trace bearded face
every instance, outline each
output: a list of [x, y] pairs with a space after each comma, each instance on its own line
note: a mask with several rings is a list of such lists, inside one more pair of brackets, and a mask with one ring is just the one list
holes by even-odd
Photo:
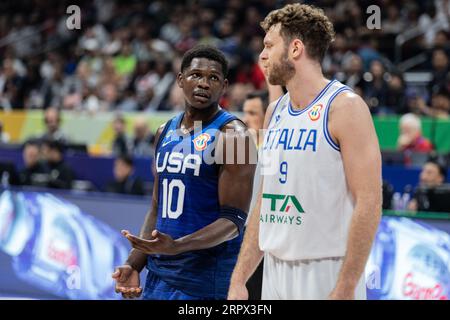
[[286, 83], [294, 76], [295, 72], [295, 68], [293, 62], [290, 61], [288, 57], [288, 50], [286, 47], [282, 56], [278, 61], [273, 61], [271, 67], [268, 71], [268, 77], [269, 83], [273, 85], [277, 85], [286, 86]]
[[260, 60], [266, 76], [270, 84], [275, 85], [280, 85], [285, 86], [288, 81], [294, 76], [295, 72], [294, 63], [289, 58], [288, 52], [289, 46], [289, 41], [281, 36], [280, 31], [280, 25], [275, 25], [269, 29], [264, 39], [264, 48], [260, 55]]

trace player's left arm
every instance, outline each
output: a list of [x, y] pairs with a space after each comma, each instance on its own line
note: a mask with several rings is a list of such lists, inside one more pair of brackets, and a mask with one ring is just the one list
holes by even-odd
[[148, 254], [160, 254], [173, 255], [185, 252], [210, 248], [232, 239], [242, 232], [251, 201], [254, 175], [256, 164], [256, 147], [244, 124], [237, 120], [229, 122], [223, 129], [216, 146], [215, 160], [223, 163], [219, 172], [218, 187], [220, 211], [219, 219], [193, 233], [177, 239], [173, 239], [168, 235], [156, 230], [152, 232], [153, 240], [146, 240], [127, 233], [126, 236], [134, 248]]
[[356, 286], [363, 275], [365, 267], [381, 216], [382, 204], [381, 155], [377, 137], [369, 109], [363, 100], [357, 94], [345, 92], [338, 96], [333, 103], [329, 119], [329, 130], [333, 138], [340, 147], [347, 182], [354, 199], [355, 203], [348, 236], [346, 252], [336, 285], [330, 296], [331, 299], [354, 299]]

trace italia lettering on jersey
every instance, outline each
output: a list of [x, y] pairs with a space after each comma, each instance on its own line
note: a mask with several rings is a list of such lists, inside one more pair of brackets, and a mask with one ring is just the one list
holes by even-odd
[[263, 148], [264, 151], [269, 150], [276, 150], [280, 149], [284, 150], [307, 151], [309, 150], [316, 153], [317, 147], [317, 129], [309, 129], [301, 128], [299, 129], [287, 128], [268, 129], [267, 136]]

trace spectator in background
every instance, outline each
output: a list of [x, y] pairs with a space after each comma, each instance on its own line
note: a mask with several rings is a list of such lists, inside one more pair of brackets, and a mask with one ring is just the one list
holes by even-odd
[[139, 107], [137, 100], [137, 99], [134, 98], [134, 94], [133, 90], [128, 88], [124, 90], [122, 97], [118, 103], [117, 104], [116, 110], [119, 111], [124, 112], [137, 111]]
[[405, 22], [404, 29], [401, 31], [417, 28], [419, 17], [420, 12], [418, 4], [414, 1], [409, 1], [402, 5], [402, 13], [405, 13]]
[[241, 67], [238, 70], [235, 78], [237, 83], [250, 84], [252, 85], [254, 89], [261, 90], [265, 82], [265, 78], [263, 72], [259, 66], [257, 62], [258, 60], [254, 59], [251, 53], [245, 51], [241, 53], [240, 62]]
[[22, 155], [25, 167], [19, 174], [20, 184], [24, 185], [37, 186], [47, 186], [49, 169], [44, 162], [41, 161], [40, 156], [40, 146], [38, 140], [30, 140], [24, 143]]
[[433, 78], [429, 85], [429, 89], [431, 94], [435, 93], [445, 86], [447, 80], [447, 76], [450, 71], [449, 63], [449, 59], [447, 54], [444, 49], [439, 48], [432, 51], [432, 72]]
[[64, 144], [68, 143], [68, 140], [65, 135], [60, 128], [61, 122], [61, 117], [59, 109], [54, 107], [50, 107], [45, 110], [44, 117], [44, 123], [46, 128], [46, 132], [39, 138], [44, 141], [47, 140], [54, 140]]
[[[183, 91], [178, 85], [176, 81], [175, 80], [170, 89], [167, 102], [166, 105], [166, 109], [171, 109], [175, 111], [183, 111], [184, 109], [185, 104]], [[177, 71], [181, 69], [181, 58], [177, 56], [172, 63], [172, 73], [176, 74], [179, 72]]]
[[384, 210], [388, 210], [392, 208], [392, 200], [394, 192], [394, 188], [393, 185], [386, 180], [383, 180], [382, 187], [382, 198], [383, 200], [382, 207]]
[[99, 98], [100, 98], [99, 103], [99, 107], [100, 105], [99, 111], [111, 111], [115, 110], [118, 104], [119, 98], [119, 91], [117, 87], [112, 83], [105, 83], [100, 87]]
[[441, 88], [439, 91], [433, 94], [432, 99], [431, 107], [432, 111], [432, 115], [437, 118], [446, 119], [450, 118], [449, 117], [450, 111], [450, 94], [445, 88]]
[[[325, 56], [322, 64], [325, 73], [331, 77], [337, 73], [342, 73], [342, 65], [348, 65], [352, 58], [353, 54], [348, 47], [348, 42], [345, 36], [341, 34], [336, 34], [335, 39], [330, 45], [330, 50]], [[343, 79], [343, 75], [339, 74], [335, 76]]]
[[269, 103], [268, 91], [256, 91], [248, 94], [243, 106], [243, 114], [244, 112], [243, 120], [249, 129], [250, 133], [253, 135], [257, 148], [262, 145], [263, 141], [263, 136], [260, 131], [263, 128], [265, 113]]
[[388, 89], [388, 85], [386, 79], [386, 75], [384, 67], [382, 63], [378, 60], [374, 60], [370, 65], [370, 73], [367, 73], [365, 76], [367, 83], [365, 87], [364, 93], [368, 106], [370, 107], [371, 113], [376, 114], [382, 112], [383, 114], [386, 110], [386, 102]]
[[381, 56], [378, 50], [378, 43], [377, 39], [366, 34], [361, 36], [361, 45], [359, 49], [357, 50], [357, 54], [361, 57], [364, 71], [368, 71], [371, 67], [373, 61], [378, 60], [380, 60]]
[[420, 16], [418, 22], [418, 28], [422, 30], [425, 34], [424, 38], [426, 47], [430, 47], [433, 45], [435, 37], [438, 31], [443, 30], [449, 30], [448, 12], [444, 12], [444, 10], [437, 10], [435, 3], [435, 1], [426, 1], [425, 9], [425, 13]]
[[152, 73], [151, 78], [154, 83], [151, 88], [153, 94], [150, 101], [148, 105], [144, 105], [144, 110], [159, 110], [163, 99], [165, 98], [169, 91], [175, 79], [174, 75], [171, 71], [171, 64], [165, 60], [161, 58], [156, 59], [154, 72]]
[[431, 142], [422, 135], [421, 119], [417, 115], [410, 113], [403, 115], [400, 119], [399, 124], [400, 134], [398, 138], [397, 146], [400, 151], [407, 152], [418, 152], [425, 153], [429, 152], [433, 150], [433, 146]]
[[154, 95], [153, 88], [156, 84], [159, 78], [154, 74], [154, 63], [147, 61], [139, 61], [137, 65], [136, 69], [130, 81], [129, 88], [135, 92], [135, 98], [139, 104], [140, 109], [144, 109], [148, 106]]
[[133, 162], [130, 156], [126, 155], [121, 155], [115, 160], [114, 165], [114, 180], [107, 185], [105, 189], [107, 192], [124, 194], [137, 195], [145, 195], [143, 184], [139, 177], [133, 177]]
[[153, 156], [154, 152], [153, 145], [155, 136], [149, 132], [147, 121], [144, 117], [140, 117], [135, 120], [134, 125], [134, 137], [132, 147], [132, 152], [133, 156], [138, 157], [149, 157]]
[[[44, 77], [43, 75], [38, 94], [42, 95], [40, 99], [37, 96], [34, 98], [38, 98], [37, 102], [41, 103], [41, 107], [46, 108], [52, 106], [63, 106], [63, 97], [69, 93], [67, 85], [67, 80], [63, 72], [63, 63], [60, 57], [58, 56], [52, 59], [54, 59], [51, 64], [50, 70], [46, 71], [41, 71], [42, 74], [49, 73]], [[40, 103], [36, 103], [36, 107], [38, 107]], [[42, 102], [38, 100], [42, 99]]]
[[382, 21], [383, 30], [385, 33], [398, 34], [402, 32], [404, 30], [405, 24], [400, 15], [399, 9], [397, 5], [393, 4], [392, 4], [387, 7], [387, 17], [386, 19]]
[[113, 128], [115, 135], [112, 145], [112, 154], [115, 156], [125, 155], [129, 154], [130, 150], [130, 143], [129, 139], [126, 134], [126, 124], [125, 120], [123, 116], [119, 114], [116, 117], [113, 122]]
[[7, 110], [14, 109], [23, 109], [25, 105], [25, 84], [26, 86], [25, 78], [18, 73], [14, 65], [13, 59], [7, 58], [2, 61], [2, 67], [0, 71], [0, 106]]
[[19, 57], [25, 57], [31, 55], [36, 49], [40, 44], [40, 33], [35, 28], [32, 24], [33, 21], [27, 21], [27, 15], [17, 14], [13, 16], [12, 28], [8, 34], [5, 39], [8, 42], [13, 46], [14, 50]]
[[72, 189], [72, 183], [75, 177], [73, 170], [64, 161], [64, 145], [60, 141], [56, 140], [45, 140], [42, 146], [43, 150], [42, 151], [44, 158], [49, 169], [48, 180], [47, 187], [51, 188], [62, 189]]
[[6, 132], [4, 132], [3, 124], [0, 120], [0, 145], [9, 143], [10, 139], [9, 134]]
[[405, 92], [406, 88], [402, 75], [396, 73], [392, 73], [389, 78], [387, 83], [388, 85], [386, 95], [386, 99], [385, 104], [389, 111], [396, 114], [404, 114], [408, 112], [407, 105], [406, 96]]
[[436, 187], [441, 185], [445, 182], [446, 178], [446, 170], [443, 165], [436, 161], [427, 161], [423, 167], [419, 177], [419, 184], [424, 186], [431, 187]]
[[[214, 43], [225, 52], [230, 61], [230, 93], [227, 100], [221, 102], [222, 106], [240, 110], [247, 92], [264, 89], [263, 77], [256, 63], [258, 54], [262, 49], [262, 31], [259, 25], [260, 17], [286, 1], [277, 2], [273, 0], [251, 2], [227, 1], [211, 1], [206, 7], [184, 1], [173, 4], [162, 1], [140, 1], [128, 6], [117, 0], [80, 2], [81, 10], [87, 18], [80, 33], [67, 30], [63, 12], [64, 6], [55, 7], [49, 1], [28, 1], [27, 6], [15, 7], [15, 14], [0, 14], [0, 35], [3, 35], [0, 77], [0, 109], [41, 108], [52, 106], [94, 114], [103, 110], [183, 110], [184, 102], [174, 79], [180, 67], [169, 70], [164, 61], [178, 61], [184, 51], [199, 43]], [[342, 1], [312, 1], [333, 17], [337, 35], [322, 65], [327, 76], [344, 82], [359, 94], [367, 83], [362, 76], [369, 70], [371, 62], [381, 58], [386, 61], [395, 59], [393, 47], [383, 40], [386, 34], [400, 34], [407, 30], [420, 29], [425, 32], [426, 45], [414, 39], [403, 46], [401, 60], [405, 60], [423, 52], [427, 48], [432, 50], [429, 62], [422, 67], [434, 74], [430, 87], [430, 96], [441, 89], [449, 68], [449, 0], [424, 1], [406, 0], [399, 3], [392, 0], [381, 1], [384, 13], [381, 30], [367, 33], [365, 10], [369, 1], [346, 0]], [[388, 110], [398, 111], [395, 96], [397, 92], [394, 88], [387, 102]], [[55, 48], [43, 54], [38, 53], [46, 48]]]
[[[440, 186], [445, 183], [447, 173], [446, 169], [443, 165], [438, 162], [434, 161], [427, 161], [422, 168], [419, 178], [419, 186], [423, 186], [433, 188]], [[419, 206], [417, 195], [416, 192], [407, 206], [408, 210], [417, 211]]]
[[434, 93], [431, 98], [431, 106], [427, 106], [423, 98], [419, 97], [417, 100], [417, 108], [420, 112], [420, 114], [432, 117], [444, 119], [448, 119], [450, 111], [450, 94], [445, 88], [441, 88], [440, 90]]
[[363, 96], [362, 90], [364, 90], [365, 83], [363, 80], [363, 66], [361, 57], [357, 54], [353, 54], [349, 59], [345, 65], [344, 63], [345, 77], [345, 84], [355, 90], [359, 89], [357, 93]]
[[449, 38], [449, 32], [447, 32], [443, 30], [440, 30], [436, 35], [434, 42], [434, 48], [439, 48], [444, 49], [448, 57], [448, 53], [450, 49]]
[[406, 90], [405, 94], [406, 102], [406, 108], [407, 112], [420, 116], [422, 115], [422, 111], [420, 109], [419, 104], [420, 106], [420, 101], [418, 100], [423, 100], [423, 98], [418, 96], [418, 93], [414, 90]]
[[137, 63], [137, 59], [135, 55], [133, 53], [131, 45], [128, 43], [124, 43], [122, 46], [120, 54], [116, 57], [114, 59], [114, 63], [117, 74], [121, 76], [127, 76], [133, 73], [136, 67]]
[[229, 111], [241, 111], [243, 107], [243, 104], [248, 94], [254, 90], [253, 86], [250, 84], [237, 83], [235, 84], [230, 86], [228, 92], [226, 105], [226, 109]]

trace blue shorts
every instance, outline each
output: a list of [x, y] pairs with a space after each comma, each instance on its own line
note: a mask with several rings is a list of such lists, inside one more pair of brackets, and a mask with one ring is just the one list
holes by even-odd
[[143, 294], [143, 299], [146, 300], [209, 300], [206, 298], [189, 295], [180, 290], [174, 288], [168, 284], [152, 272], [149, 271], [147, 276], [146, 283]]

